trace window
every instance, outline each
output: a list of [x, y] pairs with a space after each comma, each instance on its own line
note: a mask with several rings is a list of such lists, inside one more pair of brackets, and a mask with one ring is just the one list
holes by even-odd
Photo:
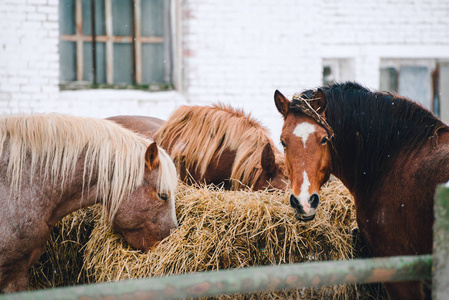
[[398, 71], [393, 67], [385, 67], [380, 69], [380, 90], [385, 91], [393, 92], [397, 93], [398, 91]]
[[155, 90], [171, 88], [171, 75], [172, 71], [169, 32], [169, 1], [163, 0], [59, 0], [60, 43], [60, 80], [61, 88], [133, 87]]
[[421, 102], [424, 106], [430, 109], [432, 108], [431, 101], [432, 92], [431, 79], [431, 74], [429, 69], [427, 66], [413, 65], [402, 65], [399, 71], [398, 82], [398, 92], [399, 94]]
[[343, 58], [345, 59], [323, 59], [323, 86], [331, 85], [337, 82], [352, 81], [355, 79], [354, 63], [353, 59]]
[[380, 90], [398, 93], [422, 104], [426, 107], [430, 109], [445, 122], [449, 124], [449, 62], [436, 59], [418, 59], [414, 60], [410, 59], [383, 59], [381, 62], [380, 77]]
[[447, 124], [449, 124], [449, 62], [442, 63], [438, 64], [437, 69], [435, 73], [434, 80], [434, 85], [436, 88], [435, 96], [437, 97], [437, 103], [439, 104], [438, 109], [438, 114], [443, 121]]

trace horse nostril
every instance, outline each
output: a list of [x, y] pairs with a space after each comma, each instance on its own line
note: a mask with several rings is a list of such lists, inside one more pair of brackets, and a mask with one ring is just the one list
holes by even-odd
[[319, 195], [315, 193], [311, 195], [308, 201], [311, 207], [312, 208], [316, 208], [318, 206], [319, 202]]
[[290, 204], [293, 208], [297, 208], [299, 206], [299, 202], [297, 198], [292, 194], [291, 193], [290, 200]]

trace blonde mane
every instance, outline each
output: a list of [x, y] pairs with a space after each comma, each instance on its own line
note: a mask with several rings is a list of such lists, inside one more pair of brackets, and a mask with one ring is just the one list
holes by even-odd
[[[108, 203], [110, 208], [110, 220], [113, 219], [122, 201], [134, 190], [142, 184], [144, 175], [144, 157], [146, 149], [152, 141], [123, 128], [111, 121], [99, 119], [53, 114], [34, 114], [30, 115], [0, 115], [0, 157], [8, 154], [9, 158], [7, 170], [8, 177], [11, 182], [11, 193], [20, 193], [22, 173], [29, 173], [31, 184], [34, 176], [41, 175], [46, 180], [50, 180], [54, 184], [60, 184], [61, 188], [72, 179], [75, 173], [75, 167], [80, 158], [84, 160], [83, 189], [89, 186], [93, 175], [97, 173], [96, 184], [96, 197], [102, 199], [103, 204]], [[173, 192], [176, 187], [177, 177], [175, 168], [170, 158], [163, 149], [158, 148], [160, 164], [157, 188], [162, 191]], [[25, 170], [24, 163], [28, 157], [30, 161], [30, 170]]]
[[[262, 174], [261, 159], [262, 152], [266, 143], [273, 144], [267, 129], [249, 115], [245, 114], [242, 110], [220, 104], [210, 106], [182, 106], [175, 111], [169, 119], [154, 135], [155, 139], [163, 148], [167, 150], [178, 165], [183, 162], [187, 170], [194, 168], [203, 177], [215, 153], [220, 156], [226, 148], [236, 152], [236, 157], [232, 166], [231, 176], [232, 182], [232, 189], [237, 190], [243, 185], [251, 188]], [[276, 158], [276, 164], [283, 164], [282, 154], [272, 145]]]

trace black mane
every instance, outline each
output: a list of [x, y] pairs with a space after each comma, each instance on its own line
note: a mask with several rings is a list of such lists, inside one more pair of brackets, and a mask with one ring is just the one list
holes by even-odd
[[[345, 175], [354, 183], [354, 187], [347, 187], [358, 193], [367, 193], [378, 184], [382, 176], [389, 171], [394, 161], [401, 155], [412, 155], [413, 151], [421, 148], [429, 139], [435, 139], [438, 129], [449, 130], [449, 128], [431, 112], [419, 104], [401, 96], [383, 92], [372, 92], [366, 88], [356, 83], [349, 82], [335, 84], [328, 87], [321, 88], [326, 97], [327, 105], [325, 116], [327, 121], [336, 134], [332, 140], [332, 154], [334, 171], [345, 170]], [[315, 91], [307, 90], [301, 94], [305, 99], [312, 99]], [[298, 100], [293, 100], [290, 107], [294, 114], [302, 113], [294, 110]]]

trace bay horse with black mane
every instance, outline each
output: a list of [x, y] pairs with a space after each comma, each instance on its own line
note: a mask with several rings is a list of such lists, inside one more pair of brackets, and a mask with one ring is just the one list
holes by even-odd
[[[189, 184], [198, 183], [221, 185], [226, 189], [236, 190], [248, 187], [254, 190], [262, 190], [268, 188], [283, 189], [287, 187], [287, 178], [284, 171], [284, 158], [282, 152], [276, 148], [267, 129], [249, 115], [238, 109], [219, 104], [211, 106], [182, 106], [175, 110], [167, 121], [154, 133], [154, 137], [158, 144], [168, 152], [175, 162], [181, 180]], [[118, 116], [109, 118], [127, 128], [145, 134], [154, 128], [152, 118], [145, 120], [145, 117], [137, 116]]]
[[[300, 220], [308, 221], [314, 218], [319, 201], [318, 191], [332, 173], [342, 181], [354, 197], [358, 226], [373, 256], [380, 257], [406, 255], [428, 254], [432, 252], [433, 230], [433, 198], [437, 184], [447, 182], [449, 178], [449, 127], [419, 104], [401, 96], [383, 92], [372, 92], [358, 84], [347, 82], [313, 90], [308, 90], [296, 96], [290, 101], [277, 90], [274, 95], [276, 107], [285, 119], [280, 140], [285, 150], [287, 168], [291, 182], [292, 191], [290, 202]], [[430, 299], [430, 290], [421, 282], [384, 283], [390, 299]]]
[[158, 242], [169, 235], [171, 230], [177, 227], [174, 202], [177, 182], [176, 168], [168, 155], [151, 140], [125, 129], [111, 121], [52, 114], [48, 115], [34, 114], [36, 115], [0, 115], [0, 292], [12, 292], [26, 289], [28, 285], [28, 269], [36, 262], [43, 252], [52, 227], [67, 214], [79, 209], [99, 202], [103, 204], [110, 223], [124, 237], [131, 247], [147, 251]]

